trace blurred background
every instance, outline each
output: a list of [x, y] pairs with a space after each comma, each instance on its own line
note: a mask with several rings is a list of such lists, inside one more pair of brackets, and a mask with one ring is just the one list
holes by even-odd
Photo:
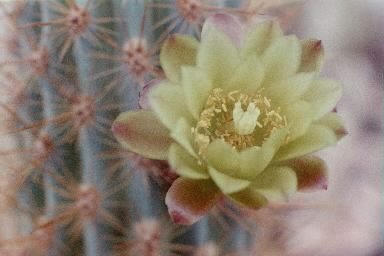
[[314, 209], [296, 211], [286, 219], [289, 230], [285, 237], [287, 254], [299, 256], [311, 255], [322, 256], [380, 256], [384, 255], [383, 238], [384, 219], [383, 206], [383, 110], [384, 82], [384, 0], [307, 0], [299, 9], [289, 29], [303, 38], [311, 37], [321, 39], [325, 48], [326, 62], [323, 75], [339, 80], [343, 83], [344, 92], [336, 110], [344, 119], [349, 134], [340, 141], [339, 145], [320, 152], [329, 165], [329, 182], [328, 191], [311, 194], [300, 195], [296, 201], [314, 204]]
[[[326, 150], [320, 153], [329, 165], [329, 183], [328, 190], [309, 194], [301, 194], [296, 197], [294, 202], [298, 207], [282, 213], [275, 213], [276, 217], [274, 232], [268, 239], [273, 249], [265, 247], [263, 255], [322, 256], [384, 256], [383, 233], [384, 223], [383, 200], [383, 122], [384, 70], [384, 0], [306, 0], [303, 4], [287, 7], [284, 17], [289, 20], [286, 30], [298, 34], [300, 38], [316, 38], [322, 40], [326, 54], [326, 64], [322, 75], [342, 81], [344, 93], [337, 107], [338, 113], [344, 118], [349, 135], [342, 139], [338, 146]], [[8, 48], [4, 47], [7, 35], [7, 26], [3, 21], [0, 26], [0, 58], [6, 58]], [[0, 220], [3, 231], [8, 234], [12, 233], [12, 218], [8, 215], [2, 215]], [[9, 183], [5, 177], [11, 177], [9, 173], [1, 172], [0, 184], [5, 190]], [[1, 90], [5, 90], [0, 83], [0, 95], [7, 96]], [[1, 200], [0, 204], [5, 208], [8, 202]], [[276, 224], [280, 228], [281, 232], [276, 232]], [[2, 136], [0, 143], [5, 143]]]

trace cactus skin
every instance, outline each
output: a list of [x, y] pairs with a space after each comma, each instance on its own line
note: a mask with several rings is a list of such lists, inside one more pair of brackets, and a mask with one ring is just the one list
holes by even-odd
[[[191, 227], [179, 227], [170, 222], [164, 202], [164, 195], [173, 175], [167, 163], [145, 159], [123, 150], [114, 139], [110, 131], [112, 122], [119, 112], [137, 108], [139, 92], [146, 83], [155, 78], [161, 79], [162, 74], [156, 59], [162, 41], [170, 34], [176, 32], [191, 33], [197, 35], [204, 17], [216, 11], [236, 13], [240, 1], [219, 1], [210, 9], [200, 5], [191, 13], [189, 3], [196, 7], [198, 0], [143, 1], [137, 0], [28, 0], [20, 2], [21, 11], [15, 23], [15, 37], [19, 42], [13, 59], [1, 66], [11, 65], [16, 68], [15, 77], [25, 79], [22, 100], [5, 108], [12, 118], [12, 125], [7, 132], [16, 135], [18, 147], [16, 151], [23, 163], [9, 168], [14, 168], [21, 177], [16, 205], [21, 211], [26, 209], [30, 227], [20, 231], [20, 236], [0, 242], [0, 248], [10, 255], [84, 255], [88, 256], [115, 255], [227, 255], [249, 255], [250, 243], [255, 224], [246, 218], [246, 214], [226, 202], [219, 205], [213, 213]], [[184, 20], [181, 25], [176, 21], [183, 15]]]

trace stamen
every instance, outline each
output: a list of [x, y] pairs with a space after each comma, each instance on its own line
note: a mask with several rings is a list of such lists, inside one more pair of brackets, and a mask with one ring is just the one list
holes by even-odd
[[[270, 99], [262, 95], [262, 89], [253, 94], [246, 94], [239, 91], [233, 91], [226, 93], [220, 88], [215, 88], [207, 100], [196, 126], [190, 129], [194, 137], [194, 141], [198, 147], [198, 154], [201, 156], [209, 144], [216, 139], [221, 139], [233, 146], [234, 149], [241, 150], [251, 147], [257, 147], [261, 146], [274, 130], [287, 126], [287, 121], [286, 116], [282, 115], [279, 107], [274, 107]], [[242, 106], [248, 106], [245, 112]]]

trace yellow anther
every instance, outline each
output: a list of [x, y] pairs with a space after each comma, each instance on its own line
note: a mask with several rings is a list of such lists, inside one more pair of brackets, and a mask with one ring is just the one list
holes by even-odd
[[269, 108], [271, 107], [270, 100], [268, 100], [265, 96], [263, 99], [264, 103], [268, 109]]
[[222, 107], [223, 111], [226, 112], [227, 112], [227, 109], [224, 103], [223, 102]]
[[[260, 94], [261, 90], [253, 94], [247, 94], [237, 91], [233, 91], [226, 93], [222, 88], [215, 88], [207, 100], [203, 110], [200, 115], [200, 119], [192, 132], [196, 144], [200, 155], [208, 145], [216, 139], [222, 139], [237, 150], [242, 150], [250, 147], [261, 146], [264, 141], [269, 137], [273, 130], [287, 126], [287, 121], [285, 116], [280, 114], [280, 108], [272, 106], [270, 99]], [[248, 108], [243, 110], [243, 106]]]

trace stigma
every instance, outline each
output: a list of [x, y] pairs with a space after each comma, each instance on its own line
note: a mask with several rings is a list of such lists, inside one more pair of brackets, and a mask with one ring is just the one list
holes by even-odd
[[261, 126], [261, 124], [257, 121], [260, 114], [260, 110], [256, 105], [254, 102], [249, 103], [246, 111], [243, 111], [240, 101], [237, 101], [234, 106], [232, 115], [233, 117], [233, 124], [236, 132], [240, 135], [247, 135], [252, 134], [257, 125]]

